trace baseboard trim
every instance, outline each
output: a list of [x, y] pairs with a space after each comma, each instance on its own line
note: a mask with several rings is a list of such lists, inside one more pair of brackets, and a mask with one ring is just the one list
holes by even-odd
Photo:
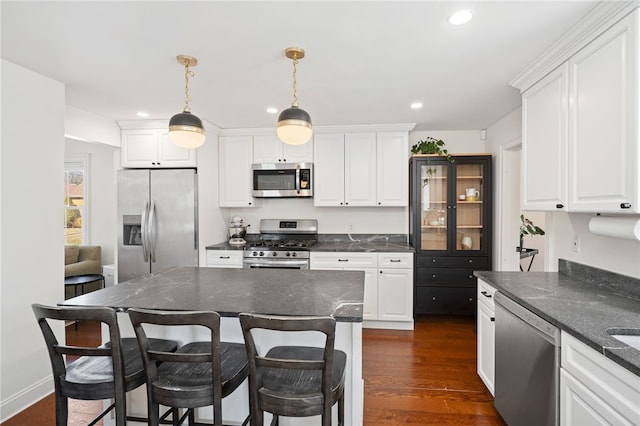
[[50, 394], [53, 393], [54, 389], [53, 378], [49, 376], [35, 383], [19, 392], [0, 402], [0, 423], [4, 422]]

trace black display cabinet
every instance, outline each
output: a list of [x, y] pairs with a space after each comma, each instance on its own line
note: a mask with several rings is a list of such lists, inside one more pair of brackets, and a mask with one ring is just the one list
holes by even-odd
[[473, 275], [473, 270], [492, 270], [492, 187], [491, 154], [453, 155], [453, 162], [449, 162], [444, 156], [418, 155], [410, 158], [410, 192], [409, 227], [410, 241], [415, 249], [414, 276], [414, 314], [425, 314], [476, 315], [476, 279]]

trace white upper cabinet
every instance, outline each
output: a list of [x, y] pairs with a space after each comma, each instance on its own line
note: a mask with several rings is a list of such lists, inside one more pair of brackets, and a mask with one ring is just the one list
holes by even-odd
[[338, 134], [315, 134], [314, 139], [314, 177], [315, 181], [314, 198], [314, 206], [406, 206], [408, 202], [408, 132], [370, 132]]
[[340, 206], [344, 205], [344, 177], [345, 173], [344, 160], [344, 134], [315, 134], [314, 139], [314, 180], [315, 184], [314, 193], [314, 206]]
[[355, 134], [345, 134], [344, 157], [345, 180], [344, 185], [344, 203], [348, 206], [371, 206], [376, 205], [376, 133], [353, 133]]
[[636, 11], [612, 27], [570, 59], [570, 95], [571, 103], [569, 151], [570, 195], [569, 210], [576, 212], [640, 212], [638, 204], [638, 117], [637, 112], [639, 72], [637, 65], [638, 58], [637, 27], [638, 12]]
[[376, 152], [377, 162], [377, 205], [382, 206], [408, 206], [408, 161], [409, 153], [407, 132], [384, 132], [377, 134]]
[[122, 167], [129, 168], [163, 168], [186, 167], [196, 167], [196, 150], [192, 149], [185, 149], [177, 146], [169, 141], [168, 136], [168, 129], [134, 129], [130, 130], [123, 130], [121, 136], [122, 140], [121, 153], [121, 159]]
[[253, 157], [253, 138], [250, 136], [223, 136], [219, 138], [219, 205], [222, 207], [255, 207], [255, 201], [252, 195], [252, 187], [251, 164]]
[[304, 163], [313, 162], [313, 138], [307, 143], [300, 145], [290, 145], [284, 143], [275, 135], [257, 135], [253, 137], [253, 163], [280, 163], [284, 162], [293, 163]]
[[[523, 89], [523, 209], [532, 210], [601, 213], [640, 213], [640, 151], [638, 109], [640, 98], [640, 84], [638, 27], [639, 11], [631, 2], [603, 2], [582, 24], [578, 24], [514, 82]], [[548, 72], [549, 65], [561, 60], [567, 58], [552, 71]], [[600, 28], [593, 28], [594, 23], [599, 23]]]
[[567, 168], [568, 130], [567, 125], [569, 113], [568, 94], [568, 65], [565, 63], [532, 87], [523, 94], [522, 105], [523, 120], [522, 125], [523, 138], [522, 145], [523, 162], [522, 173], [524, 183], [522, 193], [522, 209], [527, 210], [567, 210]]

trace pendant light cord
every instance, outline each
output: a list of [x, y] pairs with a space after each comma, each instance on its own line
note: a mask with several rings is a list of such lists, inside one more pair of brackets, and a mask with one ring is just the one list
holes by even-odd
[[184, 112], [190, 112], [190, 109], [189, 104], [191, 100], [190, 96], [189, 95], [189, 76], [193, 77], [194, 73], [193, 72], [189, 70], [189, 60], [185, 60], [185, 103]]

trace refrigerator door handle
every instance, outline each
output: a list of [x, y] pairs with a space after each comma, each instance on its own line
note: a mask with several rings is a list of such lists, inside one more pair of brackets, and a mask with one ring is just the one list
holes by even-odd
[[150, 242], [149, 247], [150, 258], [152, 263], [156, 262], [155, 250], [156, 246], [156, 241], [155, 222], [156, 218], [155, 209], [155, 201], [151, 200], [149, 211], [149, 221], [148, 228], [149, 238]]
[[141, 229], [141, 235], [142, 247], [144, 262], [149, 262], [148, 247], [148, 227], [147, 225], [149, 208], [149, 204], [148, 200], [145, 204], [144, 212], [142, 212]]

